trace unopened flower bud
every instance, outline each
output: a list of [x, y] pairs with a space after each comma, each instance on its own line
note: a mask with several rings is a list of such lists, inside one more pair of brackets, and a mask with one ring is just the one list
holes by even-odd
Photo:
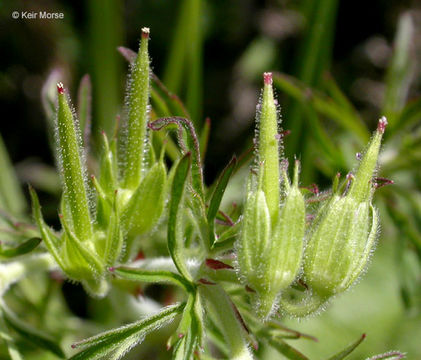
[[320, 209], [310, 228], [304, 263], [304, 278], [312, 293], [313, 301], [309, 301], [308, 308], [297, 309], [300, 315], [312, 312], [334, 295], [338, 294], [348, 289], [363, 272], [373, 249], [377, 235], [378, 227], [378, 214], [371, 202], [374, 189], [373, 178], [376, 168], [383, 133], [387, 123], [386, 119], [382, 118], [365, 154], [363, 155], [358, 168], [351, 180], [351, 184], [345, 196], [334, 192], [331, 199], [324, 205]]
[[259, 174], [257, 189], [250, 188], [244, 214], [242, 231], [237, 245], [239, 273], [244, 283], [256, 292], [253, 299], [258, 315], [262, 318], [267, 319], [275, 308], [279, 294], [294, 281], [300, 269], [303, 247], [303, 242], [305, 227], [305, 205], [303, 196], [298, 187], [299, 162], [296, 162], [293, 184], [290, 184], [285, 168], [283, 172], [285, 192], [282, 206], [280, 195], [279, 142], [277, 118], [277, 112], [272, 89], [272, 77], [271, 73], [265, 73], [263, 96], [261, 105], [258, 146]]

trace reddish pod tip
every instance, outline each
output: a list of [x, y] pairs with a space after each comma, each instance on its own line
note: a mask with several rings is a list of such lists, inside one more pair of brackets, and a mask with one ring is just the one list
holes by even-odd
[[264, 84], [267, 85], [272, 85], [273, 80], [272, 79], [272, 73], [270, 72], [265, 72], [263, 75], [264, 80]]
[[232, 265], [226, 264], [218, 260], [208, 258], [205, 261], [206, 266], [214, 270], [225, 269], [233, 269]]
[[200, 283], [206, 285], [216, 285], [216, 283], [210, 281], [204, 278], [201, 278], [197, 281]]
[[388, 123], [388, 122], [385, 116], [384, 116], [380, 118], [378, 124], [377, 130], [382, 134], [383, 134]]
[[142, 31], [142, 38], [147, 39], [149, 38], [150, 30], [148, 27], [143, 27], [141, 31]]
[[64, 94], [64, 86], [62, 82], [58, 82], [60, 83], [57, 83], [57, 90], [59, 94]]

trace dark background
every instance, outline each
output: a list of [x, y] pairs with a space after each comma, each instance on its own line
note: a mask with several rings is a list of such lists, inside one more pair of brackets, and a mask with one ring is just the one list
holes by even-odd
[[[29, 157], [39, 158], [42, 162], [53, 163], [45, 129], [45, 119], [40, 100], [40, 88], [54, 66], [61, 66], [67, 71], [71, 92], [75, 94], [77, 81], [95, 66], [91, 54], [92, 35], [89, 2], [75, 1], [11, 1], [1, 3], [0, 32], [1, 55], [0, 60], [0, 105], [2, 110], [1, 131], [13, 162], [20, 162]], [[241, 120], [246, 123], [235, 130], [226, 123], [234, 118], [239, 104], [232, 92], [238, 77], [238, 62], [252, 41], [263, 34], [262, 17], [269, 13], [277, 13], [295, 8], [296, 1], [252, 1], [216, 0], [207, 2], [203, 17], [204, 48], [203, 63], [203, 115], [212, 118], [213, 128], [208, 155], [206, 162], [209, 183], [234, 152], [240, 153], [253, 127], [254, 114], [248, 110]], [[332, 59], [332, 72], [345, 93], [349, 94], [360, 108], [368, 105], [352, 93], [351, 89], [357, 78], [365, 77], [377, 81], [384, 77], [384, 68], [373, 65], [363, 58], [359, 52], [366, 41], [376, 35], [390, 46], [399, 14], [415, 5], [415, 1], [339, 1]], [[118, 2], [120, 26], [114, 30], [122, 44], [136, 50], [140, 27], [146, 25], [152, 28], [150, 51], [154, 71], [161, 76], [166, 63], [179, 5], [177, 1], [152, 0]], [[298, 30], [277, 42], [275, 59], [271, 65], [274, 69], [293, 74], [296, 56], [303, 33]], [[10, 13], [15, 10], [22, 11], [31, 9], [64, 12], [65, 20], [13, 20]], [[127, 65], [115, 51], [119, 75], [118, 95], [122, 103]], [[246, 79], [258, 92], [260, 77]]]

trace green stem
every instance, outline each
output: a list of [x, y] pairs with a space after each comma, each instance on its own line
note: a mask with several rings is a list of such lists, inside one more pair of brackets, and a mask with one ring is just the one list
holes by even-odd
[[245, 331], [240, 322], [236, 314], [231, 301], [223, 289], [218, 285], [214, 285], [210, 286], [199, 286], [199, 291], [208, 304], [208, 310], [211, 311], [214, 316], [218, 326], [222, 331], [223, 334], [230, 349], [230, 354], [229, 358], [232, 360], [252, 360], [253, 358], [246, 343], [245, 336]]

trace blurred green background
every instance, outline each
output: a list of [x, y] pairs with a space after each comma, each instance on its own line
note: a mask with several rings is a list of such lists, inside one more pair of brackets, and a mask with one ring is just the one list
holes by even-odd
[[[293, 328], [318, 336], [319, 342], [294, 341], [294, 345], [312, 359], [322, 359], [366, 333], [368, 339], [348, 358], [359, 359], [392, 349], [406, 350], [409, 359], [421, 359], [420, 273], [421, 241], [421, 103], [420, 98], [421, 30], [421, 5], [418, 1], [384, 0], [361, 1], [318, 0], [238, 1], [233, 0], [53, 1], [0, 1], [0, 101], [2, 112], [0, 132], [22, 183], [33, 182], [42, 192], [46, 213], [52, 220], [56, 215], [58, 186], [55, 179], [41, 94], [43, 85], [54, 69], [75, 98], [79, 81], [84, 74], [89, 73], [93, 82], [93, 137], [101, 130], [111, 132], [121, 108], [128, 65], [116, 49], [120, 44], [136, 51], [141, 26], [151, 27], [150, 53], [154, 73], [183, 100], [197, 128], [201, 129], [207, 116], [211, 119], [211, 136], [205, 162], [206, 181], [210, 185], [234, 152], [240, 154], [252, 144], [255, 113], [263, 71], [280, 72], [275, 77], [284, 129], [292, 131], [285, 139], [285, 154], [291, 161], [296, 155], [303, 163], [302, 186], [317, 183], [322, 191], [337, 171], [345, 171], [355, 166], [355, 153], [363, 149], [380, 115], [388, 115], [390, 125], [386, 137], [379, 175], [393, 180], [395, 185], [379, 189], [376, 200], [382, 216], [382, 229], [378, 247], [366, 276], [358, 285], [340, 297], [321, 315], [304, 321], [286, 320]], [[12, 11], [40, 11], [63, 12], [64, 20], [12, 19]], [[85, 308], [71, 298], [80, 296], [78, 288], [71, 287], [68, 303], [75, 313], [90, 316]], [[244, 183], [234, 181], [227, 197], [241, 202]], [[266, 354], [267, 358], [280, 358], [274, 354]]]

